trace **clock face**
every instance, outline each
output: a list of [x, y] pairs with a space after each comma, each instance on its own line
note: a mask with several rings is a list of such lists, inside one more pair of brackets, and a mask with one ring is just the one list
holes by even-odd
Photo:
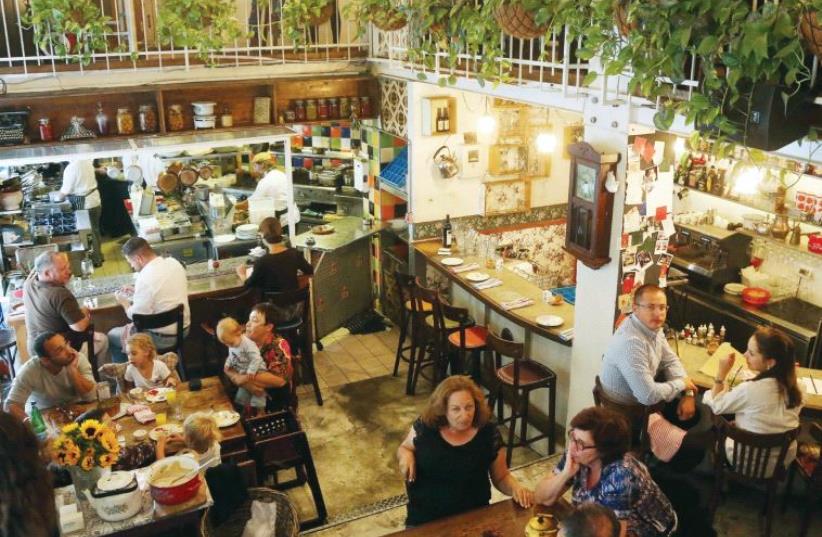
[[576, 169], [575, 190], [574, 194], [575, 196], [591, 203], [594, 203], [594, 195], [598, 168], [587, 166], [581, 163], [576, 163]]

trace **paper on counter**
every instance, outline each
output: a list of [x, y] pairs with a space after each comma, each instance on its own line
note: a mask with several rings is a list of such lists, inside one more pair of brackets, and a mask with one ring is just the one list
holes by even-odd
[[472, 285], [477, 289], [482, 290], [487, 289], [503, 285], [503, 283], [500, 279], [491, 278], [491, 279], [481, 282]]
[[530, 306], [534, 304], [534, 300], [523, 297], [519, 299], [501, 303], [502, 308], [508, 311], [525, 307]]
[[464, 272], [475, 270], [479, 268], [479, 265], [476, 263], [470, 263], [470, 264], [453, 268], [451, 269], [453, 273], [458, 274]]
[[702, 366], [699, 371], [713, 379], [717, 378], [720, 358], [724, 357], [733, 352], [735, 356], [734, 363], [726, 378], [726, 382], [731, 383], [732, 381], [736, 383], [752, 378], [755, 376], [746, 366], [746, 358], [728, 342], [723, 342]]
[[798, 380], [800, 385], [801, 385], [806, 393], [816, 395], [822, 395], [822, 379], [816, 379], [812, 377], [800, 377]]

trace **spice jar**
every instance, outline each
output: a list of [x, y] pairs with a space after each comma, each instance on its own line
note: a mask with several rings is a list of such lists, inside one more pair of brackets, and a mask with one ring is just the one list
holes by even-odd
[[287, 109], [285, 110], [284, 111], [284, 123], [286, 123], [290, 124], [294, 122], [296, 118], [295, 110], [291, 109]]
[[313, 121], [317, 119], [317, 105], [316, 100], [312, 99], [308, 99], [306, 107], [306, 120]]
[[360, 103], [361, 111], [360, 113], [361, 117], [371, 117], [372, 115], [371, 105], [371, 101], [369, 96], [361, 96], [360, 99]]
[[304, 121], [306, 118], [306, 112], [305, 105], [303, 100], [296, 100], [294, 109], [295, 115], [295, 119], [298, 121]]
[[139, 107], [139, 111], [138, 118], [140, 131], [146, 133], [152, 133], [157, 131], [157, 117], [154, 105], [148, 104], [144, 104]]
[[128, 108], [118, 108], [116, 119], [117, 124], [118, 134], [123, 135], [134, 134], [134, 117]]
[[357, 118], [361, 117], [361, 100], [357, 97], [353, 97], [350, 99], [351, 105], [351, 109], [350, 116], [353, 118]]
[[318, 119], [328, 119], [329, 115], [329, 111], [328, 104], [326, 99], [319, 99], [318, 112]]
[[350, 101], [348, 97], [342, 97], [340, 99], [339, 118], [346, 119], [350, 118], [351, 112], [351, 106]]
[[173, 104], [168, 107], [168, 131], [178, 131], [184, 129], [184, 120], [182, 108], [182, 105], [178, 104]]
[[107, 135], [109, 132], [109, 118], [107, 114], [103, 111], [102, 104], [98, 102], [97, 105], [97, 113], [95, 117], [98, 129], [99, 134], [103, 136]]
[[229, 107], [227, 105], [223, 107], [221, 118], [221, 123], [222, 127], [233, 127], [233, 116]]
[[329, 101], [329, 118], [336, 119], [340, 117], [340, 113], [339, 100], [336, 98], [330, 98]]
[[39, 132], [41, 141], [46, 142], [52, 141], [54, 138], [53, 132], [53, 128], [50, 122], [50, 118], [41, 118], [39, 121]]

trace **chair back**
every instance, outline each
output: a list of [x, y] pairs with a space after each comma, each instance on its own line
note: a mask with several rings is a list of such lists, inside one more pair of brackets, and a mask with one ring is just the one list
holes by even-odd
[[[312, 351], [313, 339], [313, 327], [311, 321], [311, 302], [310, 285], [295, 290], [285, 291], [263, 291], [263, 300], [271, 303], [282, 311], [293, 310], [298, 313], [300, 322], [287, 327], [287, 330], [299, 330], [302, 337], [298, 338], [289, 338], [289, 342], [292, 343], [292, 353], [296, 356], [295, 350], [299, 350], [301, 358]], [[278, 329], [283, 329], [278, 321]], [[297, 349], [294, 348], [294, 343], [297, 343]], [[290, 319], [287, 321], [295, 321], [298, 319]], [[293, 324], [289, 322], [285, 325]]]
[[[822, 461], [817, 460], [812, 474], [811, 475], [811, 486], [817, 489], [822, 489]], [[818, 444], [822, 445], [822, 425], [816, 422], [812, 422], [809, 431], [811, 436], [815, 441]]]
[[494, 353], [495, 367], [498, 371], [502, 366], [502, 357], [504, 356], [512, 359], [514, 364], [513, 385], [514, 390], [518, 390], [520, 383], [520, 363], [524, 357], [524, 344], [512, 341], [510, 338], [510, 332], [505, 331], [499, 336], [489, 331], [487, 335], [486, 343], [489, 349]]
[[442, 300], [438, 289], [425, 287], [416, 282], [413, 291], [413, 295], [412, 308], [415, 314], [422, 317], [428, 316], [423, 303], [429, 303], [431, 307], [430, 313], [433, 317], [433, 324], [434, 328], [438, 333], [444, 329], [444, 323], [441, 306]]
[[[791, 429], [783, 433], [767, 434], [754, 433], [737, 428], [721, 416], [714, 416], [714, 421], [717, 431], [715, 450], [716, 473], [724, 472], [729, 477], [739, 482], [755, 485], [759, 485], [771, 480], [778, 481], [782, 480], [786, 474], [785, 459], [790, 446], [797, 438], [800, 428]], [[733, 449], [729, 460], [726, 454], [726, 439], [733, 439]], [[778, 453], [772, 473], [769, 473], [773, 453]]]
[[203, 327], [207, 332], [212, 333], [215, 329], [220, 320], [226, 317], [232, 317], [241, 324], [245, 323], [252, 308], [259, 300], [259, 291], [255, 288], [248, 288], [242, 292], [233, 296], [210, 297], [205, 297], [206, 320]]
[[637, 403], [627, 403], [615, 400], [608, 395], [601, 384], [600, 377], [596, 375], [593, 395], [595, 406], [610, 409], [620, 414], [626, 418], [631, 428], [631, 440], [634, 451], [638, 451], [641, 457], [650, 452], [650, 439], [647, 432], [648, 419], [651, 414], [663, 410], [664, 401], [650, 406]]
[[166, 311], [154, 314], [143, 314], [133, 313], [132, 318], [135, 327], [138, 332], [142, 332], [162, 328], [172, 324], [176, 324], [176, 341], [173, 348], [169, 348], [157, 349], [158, 353], [162, 353], [173, 350], [179, 356], [179, 372], [181, 380], [186, 380], [185, 368], [182, 356], [182, 349], [184, 337], [184, 304], [179, 304], [178, 306]]
[[472, 324], [472, 320], [470, 316], [467, 308], [458, 307], [442, 302], [440, 305], [443, 318], [457, 323], [459, 336], [460, 348], [465, 348], [466, 344], [466, 329]]
[[397, 286], [398, 296], [400, 306], [403, 307], [406, 301], [412, 301], [412, 293], [415, 286], [415, 276], [397, 270], [394, 274]]
[[80, 332], [69, 329], [64, 335], [66, 340], [72, 348], [79, 352], [84, 343], [87, 349], [87, 357], [91, 365], [93, 376], [96, 382], [100, 380], [97, 361], [95, 354], [94, 343], [94, 326], [90, 322], [86, 329]]

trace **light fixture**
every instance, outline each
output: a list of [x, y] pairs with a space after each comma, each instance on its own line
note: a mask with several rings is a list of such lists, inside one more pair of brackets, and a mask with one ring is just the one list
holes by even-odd
[[686, 150], [685, 141], [683, 138], [677, 137], [673, 145], [674, 155], [675, 153], [675, 158], [677, 162], [679, 161]]
[[754, 195], [758, 193], [760, 184], [763, 177], [762, 169], [750, 166], [743, 169], [735, 178], [733, 190], [736, 194], [745, 195]]
[[485, 137], [489, 136], [496, 130], [496, 119], [488, 111], [488, 98], [485, 96], [485, 112], [477, 120], [476, 127], [478, 135]]
[[556, 135], [552, 132], [541, 132], [536, 138], [536, 147], [537, 151], [544, 154], [551, 153], [555, 150], [557, 143]]

